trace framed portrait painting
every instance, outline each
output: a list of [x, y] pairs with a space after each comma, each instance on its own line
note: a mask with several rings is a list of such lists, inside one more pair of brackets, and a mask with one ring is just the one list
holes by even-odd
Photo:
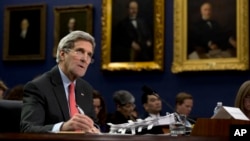
[[163, 71], [164, 62], [164, 22], [164, 0], [102, 0], [102, 39], [101, 43], [102, 47], [101, 52], [102, 58], [101, 69], [107, 71], [145, 71], [158, 70]]
[[7, 61], [22, 60], [43, 60], [45, 57], [45, 30], [46, 32], [45, 24], [46, 4], [38, 4], [36, 5], [11, 6], [5, 7], [4, 16], [5, 16], [4, 27], [4, 39], [3, 56], [3, 60]]
[[249, 13], [249, 4], [248, 0], [208, 0], [205, 2], [202, 0], [174, 0], [174, 55], [172, 67], [172, 72], [177, 73], [185, 71], [208, 71], [231, 70], [248, 70], [249, 66], [249, 19], [248, 15]]
[[77, 5], [65, 6], [55, 7], [54, 10], [55, 21], [54, 40], [53, 56], [56, 57], [57, 47], [60, 40], [62, 38], [66, 35], [72, 31], [76, 30], [80, 30], [85, 31], [91, 34], [92, 34], [93, 18], [93, 6], [90, 4], [86, 5]]

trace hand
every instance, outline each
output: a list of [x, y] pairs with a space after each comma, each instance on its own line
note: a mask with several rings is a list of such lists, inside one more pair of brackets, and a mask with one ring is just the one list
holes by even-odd
[[101, 133], [100, 130], [95, 127], [94, 127], [89, 131], [87, 132], [89, 133]]
[[208, 47], [212, 50], [218, 49], [218, 45], [216, 44], [212, 44]]
[[236, 40], [232, 37], [229, 38], [229, 42], [235, 49], [236, 47]]
[[134, 41], [133, 41], [131, 46], [134, 51], [140, 51], [141, 49], [139, 44]]
[[78, 131], [89, 132], [93, 132], [96, 131], [92, 129], [95, 129], [93, 121], [86, 115], [80, 114], [75, 114], [71, 119], [64, 123], [63, 124], [61, 128], [61, 131]]
[[214, 43], [211, 41], [209, 41], [208, 44], [208, 46], [211, 50], [218, 49], [218, 45]]

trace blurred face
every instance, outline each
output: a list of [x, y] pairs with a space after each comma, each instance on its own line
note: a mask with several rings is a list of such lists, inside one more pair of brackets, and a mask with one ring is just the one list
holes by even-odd
[[22, 30], [26, 30], [29, 26], [29, 23], [27, 19], [23, 19], [21, 22], [21, 28]]
[[201, 13], [202, 19], [207, 20], [211, 19], [212, 13], [212, 9], [211, 4], [207, 3], [206, 3], [202, 5], [201, 8]]
[[138, 4], [135, 2], [131, 2], [129, 5], [128, 11], [129, 13], [129, 17], [133, 19], [136, 18], [138, 11]]
[[68, 23], [68, 26], [70, 30], [74, 30], [75, 26], [75, 19], [73, 18], [71, 18]]
[[93, 101], [94, 110], [96, 114], [97, 115], [98, 115], [101, 109], [101, 100], [98, 98], [94, 98]]
[[177, 104], [176, 106], [176, 110], [179, 114], [183, 114], [187, 116], [189, 115], [192, 109], [193, 105], [193, 100], [191, 99], [185, 99], [183, 103], [181, 104]]
[[148, 113], [157, 114], [162, 110], [162, 103], [160, 99], [160, 98], [155, 95], [148, 95], [148, 100], [146, 104], [144, 104], [144, 108]]
[[250, 96], [246, 96], [244, 99], [244, 109], [248, 112], [250, 112]]
[[131, 103], [129, 103], [125, 105], [120, 106], [122, 105], [118, 105], [118, 111], [121, 112], [124, 116], [128, 118], [128, 117], [132, 116], [133, 110], [134, 112], [135, 105]]
[[91, 43], [87, 41], [81, 40], [79, 40], [74, 43], [74, 47], [69, 51], [68, 52], [61, 50], [60, 52], [60, 56], [61, 60], [59, 63], [60, 67], [65, 74], [66, 75], [67, 75], [70, 80], [73, 81], [77, 78], [84, 76], [88, 67], [91, 62], [91, 61], [93, 54], [93, 47]]

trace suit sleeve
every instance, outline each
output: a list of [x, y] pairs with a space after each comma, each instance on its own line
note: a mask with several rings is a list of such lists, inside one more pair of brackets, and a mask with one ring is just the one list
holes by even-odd
[[46, 112], [44, 107], [46, 104], [44, 99], [45, 99], [41, 94], [40, 90], [31, 82], [30, 82], [26, 84], [24, 88], [23, 105], [21, 115], [20, 128], [21, 132], [48, 132], [52, 130], [53, 124], [48, 125], [44, 125], [45, 121], [45, 116]]

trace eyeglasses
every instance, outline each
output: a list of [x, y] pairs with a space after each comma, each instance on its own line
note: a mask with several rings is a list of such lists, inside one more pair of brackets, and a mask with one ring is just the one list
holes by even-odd
[[[75, 49], [68, 49], [67, 52], [71, 51], [77, 56], [80, 58], [83, 57], [85, 57], [85, 50], [81, 49], [73, 50]], [[86, 60], [89, 62], [91, 63], [89, 64], [93, 64], [94, 63], [94, 59], [92, 58], [92, 54], [89, 54], [88, 52]]]

